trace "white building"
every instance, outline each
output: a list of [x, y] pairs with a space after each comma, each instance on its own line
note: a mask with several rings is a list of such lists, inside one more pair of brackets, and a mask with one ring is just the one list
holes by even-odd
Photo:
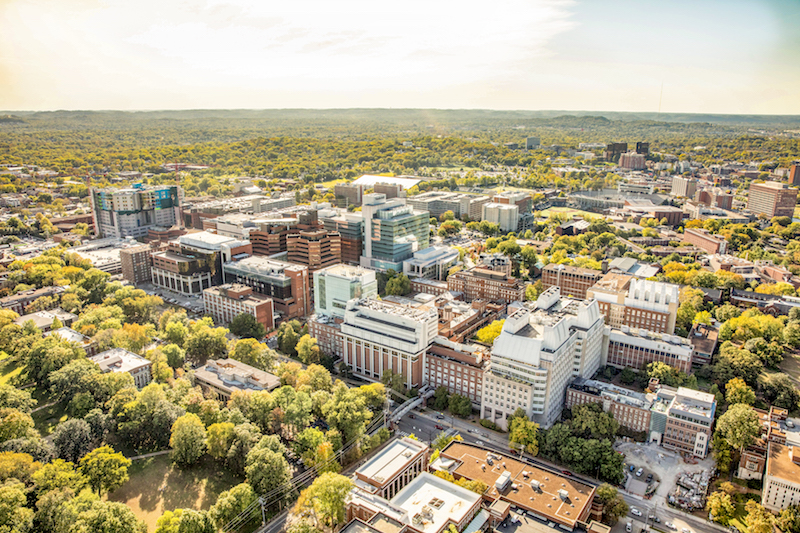
[[682, 197], [693, 199], [697, 190], [697, 179], [677, 175], [673, 177], [672, 181], [671, 196]]
[[379, 380], [386, 369], [402, 375], [407, 388], [423, 386], [424, 376], [424, 363], [426, 351], [438, 333], [438, 314], [435, 308], [425, 305], [414, 306], [398, 304], [371, 299], [351, 300], [347, 304], [341, 329], [343, 344], [343, 360], [357, 374], [371, 380]]
[[501, 231], [507, 232], [516, 231], [519, 220], [519, 207], [514, 204], [504, 204], [491, 202], [483, 205], [482, 210], [482, 220], [499, 225]]
[[341, 319], [344, 315], [347, 302], [353, 299], [373, 298], [378, 295], [376, 272], [359, 266], [353, 266], [342, 264], [338, 264], [314, 272], [313, 276], [314, 284], [314, 295], [315, 311], [318, 315], [333, 316]]
[[98, 364], [103, 373], [112, 372], [127, 372], [133, 376], [136, 387], [141, 389], [147, 385], [152, 381], [152, 375], [151, 371], [152, 363], [148, 360], [138, 355], [121, 348], [113, 348], [88, 358], [92, 361]]
[[156, 226], [169, 227], [181, 223], [180, 208], [183, 196], [183, 190], [178, 185], [163, 185], [150, 187], [139, 184], [125, 189], [89, 189], [96, 233], [103, 237], [132, 237], [137, 238], [146, 236], [149, 228]]
[[409, 277], [415, 277], [440, 280], [445, 280], [448, 272], [451, 268], [459, 263], [459, 251], [455, 248], [447, 246], [432, 246], [422, 250], [413, 253], [412, 258], [408, 259], [403, 262], [403, 272]]
[[601, 365], [604, 319], [595, 300], [585, 301], [561, 297], [559, 287], [552, 287], [543, 293], [534, 304], [527, 304], [507, 318], [500, 336], [495, 340], [489, 367], [484, 376], [482, 403], [482, 417], [493, 421], [503, 428], [507, 427], [506, 419], [518, 408], [523, 408], [531, 419], [537, 422], [544, 428], [550, 427], [559, 417], [564, 404], [565, 392], [569, 382], [574, 376], [590, 378]]

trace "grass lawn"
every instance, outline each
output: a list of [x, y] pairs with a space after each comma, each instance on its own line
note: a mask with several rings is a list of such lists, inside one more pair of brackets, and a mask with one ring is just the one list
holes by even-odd
[[5, 352], [0, 352], [0, 384], [7, 384], [11, 379], [20, 374], [22, 370], [22, 366], [10, 360], [10, 356]]
[[[35, 425], [35, 429], [44, 437], [48, 436], [58, 424], [67, 420], [68, 416], [66, 412], [66, 402], [60, 402], [32, 413], [31, 415]], [[44, 405], [47, 403], [40, 401], [40, 405]]]
[[779, 367], [779, 369], [797, 383], [800, 384], [800, 357], [795, 351], [788, 351], [784, 354], [784, 358]]
[[736, 502], [735, 507], [734, 517], [729, 520], [729, 525], [735, 526], [739, 531], [744, 533], [748, 530], [747, 527], [746, 517], [747, 513], [745, 509], [745, 504], [737, 503]]
[[173, 510], [179, 508], [190, 508], [198, 510], [205, 510], [215, 503], [219, 494], [245, 480], [233, 475], [219, 464], [206, 455], [193, 467], [185, 469], [174, 467], [168, 454], [134, 461], [129, 470], [130, 480], [106, 498], [109, 500], [124, 503], [141, 519], [145, 521], [149, 531], [154, 531], [157, 519], [167, 510]]
[[553, 214], [564, 214], [572, 216], [580, 216], [587, 217], [602, 218], [601, 214], [589, 212], [571, 208], [565, 207], [552, 207], [541, 212], [541, 216], [548, 217]]

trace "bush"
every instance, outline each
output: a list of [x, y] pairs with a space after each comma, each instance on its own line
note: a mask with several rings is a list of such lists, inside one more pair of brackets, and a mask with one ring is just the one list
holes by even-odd
[[481, 419], [479, 422], [481, 426], [491, 430], [503, 433], [504, 431], [496, 424], [492, 421], [487, 419]]

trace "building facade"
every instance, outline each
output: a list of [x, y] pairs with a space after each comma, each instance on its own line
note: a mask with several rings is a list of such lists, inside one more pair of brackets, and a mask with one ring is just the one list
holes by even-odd
[[87, 358], [98, 364], [102, 373], [115, 372], [125, 372], [131, 375], [137, 388], [141, 389], [148, 385], [152, 380], [152, 363], [148, 360], [138, 355], [121, 348], [114, 348]]
[[447, 286], [450, 291], [463, 293], [465, 301], [470, 301], [478, 299], [490, 301], [500, 301], [511, 302], [524, 300], [526, 286], [521, 280], [507, 276], [504, 272], [498, 272], [482, 268], [474, 268], [469, 270], [456, 272], [450, 275], [447, 280]]
[[607, 353], [605, 358], [606, 364], [620, 368], [630, 367], [635, 369], [639, 369], [652, 362], [663, 362], [683, 372], [690, 373], [692, 360], [692, 346], [687, 339], [672, 335], [655, 333], [623, 326], [620, 330], [609, 328], [608, 333]]
[[687, 198], [694, 198], [697, 190], [697, 179], [681, 176], [674, 176], [672, 180], [672, 187], [671, 192], [672, 196]]
[[244, 285], [236, 284], [227, 284], [209, 288], [203, 290], [203, 301], [206, 314], [210, 314], [217, 325], [228, 324], [235, 318], [241, 314], [248, 314], [254, 317], [258, 323], [262, 324], [267, 332], [274, 329], [274, 312], [272, 299], [253, 292], [252, 288]]
[[675, 394], [667, 410], [666, 430], [663, 436], [661, 444], [666, 448], [686, 453], [703, 458], [707, 455], [711, 438], [716, 406], [714, 395], [686, 388], [680, 387]]
[[446, 281], [450, 269], [458, 264], [460, 255], [459, 251], [455, 248], [447, 246], [432, 246], [425, 249], [414, 252], [412, 257], [403, 261], [403, 272], [409, 277], [415, 277]]
[[589, 288], [593, 286], [605, 275], [600, 271], [564, 265], [550, 263], [542, 269], [542, 282], [545, 289], [552, 287], [559, 287], [562, 294], [569, 295], [581, 299], [585, 299]]
[[593, 403], [600, 404], [605, 412], [610, 412], [621, 425], [633, 431], [640, 432], [645, 432], [649, 431], [651, 414], [650, 409], [652, 402], [643, 394], [602, 382], [578, 378], [567, 388], [565, 407], [570, 409], [575, 406]]
[[134, 286], [151, 281], [151, 255], [152, 251], [149, 246], [144, 245], [120, 250], [120, 258], [123, 278]]
[[264, 390], [271, 391], [280, 386], [280, 379], [276, 376], [232, 359], [219, 359], [217, 360], [209, 360], [204, 367], [195, 370], [195, 380], [198, 385], [215, 396], [218, 400], [227, 402], [234, 391], [259, 391]]
[[674, 334], [678, 305], [678, 285], [639, 279], [624, 274], [608, 273], [587, 291], [587, 297], [597, 300], [601, 311], [605, 317], [607, 324], [616, 329], [626, 326], [661, 333]]
[[767, 182], [765, 183], [752, 183], [750, 186], [747, 207], [748, 210], [758, 215], [764, 215], [768, 218], [779, 216], [793, 217], [798, 193], [798, 189], [790, 187], [788, 185], [775, 182]]
[[332, 317], [343, 318], [347, 302], [353, 299], [375, 298], [378, 294], [376, 273], [363, 267], [338, 264], [317, 271], [313, 273], [314, 285], [314, 310], [317, 315], [323, 315]]
[[463, 344], [450, 341], [441, 337], [437, 337], [429, 348], [425, 362], [425, 382], [434, 389], [441, 386], [446, 387], [451, 394], [458, 394], [470, 398], [474, 408], [480, 409], [482, 396], [483, 374], [489, 364], [489, 355], [487, 350], [481, 346]]
[[147, 235], [149, 228], [154, 226], [169, 227], [181, 223], [180, 209], [184, 191], [177, 185], [164, 185], [149, 187], [138, 184], [126, 189], [90, 189], [89, 193], [92, 208], [95, 231], [98, 236], [122, 238], [129, 237], [139, 238]]
[[711, 254], [723, 254], [727, 253], [727, 241], [722, 237], [711, 233], [707, 230], [700, 228], [685, 228], [683, 241], [699, 248]]
[[504, 203], [490, 202], [482, 205], [482, 220], [498, 225], [501, 231], [505, 233], [515, 231], [517, 231], [520, 217], [519, 208], [516, 204], [508, 204]]
[[341, 263], [341, 238], [340, 234], [322, 229], [311, 231], [301, 231], [297, 234], [287, 235], [287, 249], [289, 262], [305, 265], [312, 272], [333, 265]]

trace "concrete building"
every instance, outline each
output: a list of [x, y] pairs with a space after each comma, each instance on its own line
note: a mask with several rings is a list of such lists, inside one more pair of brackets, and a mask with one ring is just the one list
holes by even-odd
[[796, 452], [800, 443], [795, 441], [791, 444], [781, 444], [774, 442], [768, 443], [768, 454], [762, 492], [762, 505], [773, 512], [778, 512], [790, 506], [800, 504], [800, 451]]
[[314, 310], [317, 315], [323, 315], [331, 317], [343, 318], [348, 301], [354, 299], [375, 298], [378, 294], [376, 272], [361, 267], [338, 264], [317, 271], [313, 273], [314, 285]]
[[498, 225], [501, 231], [505, 233], [515, 231], [517, 231], [520, 215], [518, 206], [514, 204], [504, 204], [492, 202], [483, 204], [482, 209], [482, 220]]
[[76, 331], [67, 326], [44, 333], [44, 336], [54, 335], [58, 335], [64, 340], [77, 344], [83, 348], [88, 358], [98, 353], [98, 347], [96, 342], [91, 338]]
[[418, 211], [425, 211], [429, 212], [431, 217], [439, 218], [443, 214], [448, 211], [452, 211], [456, 219], [461, 219], [461, 217], [466, 215], [472, 220], [476, 220], [480, 219], [482, 211], [482, 206], [490, 201], [489, 196], [479, 196], [460, 193], [441, 191], [431, 191], [416, 195], [407, 197], [406, 204], [411, 206]]
[[607, 324], [614, 328], [625, 326], [644, 329], [655, 332], [673, 334], [677, 316], [679, 286], [672, 284], [650, 281], [612, 272], [607, 274], [587, 291], [587, 298], [596, 300]]
[[560, 417], [568, 382], [574, 377], [591, 377], [601, 364], [604, 324], [597, 302], [563, 298], [558, 288], [554, 287], [543, 292], [534, 304], [525, 304], [506, 319], [501, 334], [494, 342], [489, 368], [484, 374], [481, 416], [506, 429], [508, 419], [518, 407], [524, 409], [531, 419], [547, 429]]
[[417, 251], [413, 253], [412, 257], [403, 261], [403, 273], [410, 278], [423, 278], [439, 280], [443, 281], [447, 279], [448, 271], [459, 263], [459, 251], [455, 248], [447, 246], [431, 246], [425, 249]]
[[513, 265], [511, 258], [501, 253], [480, 253], [478, 266], [492, 271], [504, 273], [506, 276], [511, 277]]
[[666, 408], [666, 421], [665, 430], [661, 440], [661, 445], [668, 449], [693, 455], [704, 459], [708, 452], [711, 439], [716, 403], [714, 395], [686, 388], [680, 387], [673, 395]]
[[788, 178], [790, 186], [796, 186], [800, 185], [800, 165], [796, 162], [791, 165], [789, 170], [789, 174]]
[[288, 262], [304, 265], [312, 272], [323, 268], [341, 263], [341, 235], [335, 232], [329, 232], [323, 229], [311, 231], [301, 231], [297, 234], [287, 235]]
[[429, 447], [420, 441], [405, 437], [394, 439], [362, 466], [358, 468], [352, 478], [354, 485], [360, 489], [383, 498], [391, 499], [407, 485], [422, 473], [427, 471]]
[[[731, 210], [734, 195], [717, 188], [712, 188], [710, 189], [698, 190], [694, 197], [697, 202], [706, 206], [726, 210]], [[696, 219], [700, 217], [692, 217]]]
[[673, 196], [687, 198], [694, 198], [697, 190], [697, 180], [693, 178], [681, 176], [673, 176], [671, 194]]
[[765, 183], [752, 183], [750, 186], [747, 207], [748, 210], [758, 215], [763, 215], [769, 218], [781, 216], [793, 217], [798, 193], [798, 189], [789, 187], [788, 185], [775, 182], [767, 182]]
[[144, 245], [120, 250], [120, 259], [123, 278], [134, 286], [151, 281], [151, 257], [152, 249], [148, 246]]
[[264, 390], [271, 391], [280, 386], [280, 379], [276, 376], [232, 359], [220, 359], [216, 360], [209, 360], [204, 367], [195, 370], [195, 381], [204, 389], [215, 395], [218, 400], [225, 401], [229, 400], [234, 391], [259, 391]]
[[532, 199], [529, 193], [522, 191], [505, 191], [495, 195], [491, 200], [494, 203], [509, 205], [516, 205], [519, 209], [519, 214], [522, 215], [530, 212], [532, 207]]
[[33, 323], [36, 328], [45, 333], [50, 331], [53, 323], [57, 319], [61, 322], [62, 326], [70, 326], [74, 321], [78, 319], [78, 315], [67, 312], [59, 308], [49, 310], [35, 312], [29, 314], [23, 315], [14, 320], [15, 324], [22, 326], [29, 321]]
[[761, 432], [758, 438], [740, 454], [736, 477], [747, 480], [753, 479], [762, 480], [766, 467], [769, 443], [773, 442], [783, 445], [788, 443], [793, 446], [800, 444], [800, 421], [788, 419], [788, 410], [771, 406], [769, 411], [753, 408], [758, 416], [761, 427]]
[[629, 170], [645, 170], [645, 156], [642, 154], [638, 154], [634, 152], [629, 152], [620, 155], [619, 163], [619, 167]]
[[644, 394], [603, 382], [580, 378], [576, 378], [567, 390], [565, 407], [569, 409], [575, 406], [593, 403], [600, 404], [605, 412], [610, 412], [621, 425], [633, 431], [646, 433], [649, 429], [651, 416], [650, 409], [653, 402]]
[[402, 262], [412, 256], [415, 252], [429, 247], [429, 213], [415, 210], [410, 206], [404, 205], [403, 200], [387, 200], [384, 194], [366, 194], [364, 198], [362, 208], [364, 227], [364, 251], [360, 261], [361, 266], [382, 270], [392, 269], [399, 272], [403, 269]]
[[497, 272], [483, 268], [477, 268], [456, 272], [449, 276], [447, 280], [448, 290], [455, 292], [461, 292], [467, 302], [478, 299], [494, 302], [498, 301], [511, 302], [524, 300], [526, 286], [521, 280], [507, 276], [504, 272]]
[[276, 324], [296, 318], [303, 318], [311, 313], [311, 304], [309, 286], [309, 275], [307, 266], [293, 264], [261, 257], [248, 257], [241, 260], [223, 264], [223, 271], [224, 282], [241, 284], [251, 287], [255, 293], [261, 294], [271, 298], [274, 306]]
[[134, 380], [136, 387], [140, 389], [148, 385], [152, 380], [152, 363], [148, 360], [138, 355], [121, 348], [114, 348], [87, 358], [98, 364], [102, 373], [115, 372], [125, 372], [131, 374]]
[[725, 254], [727, 251], [727, 241], [721, 236], [710, 233], [709, 231], [701, 228], [685, 228], [683, 241], [702, 249], [711, 254]]
[[253, 316], [257, 322], [263, 325], [266, 331], [274, 330], [274, 312], [272, 299], [266, 296], [255, 293], [251, 287], [239, 284], [227, 284], [208, 288], [203, 291], [203, 300], [205, 313], [211, 315], [216, 325], [228, 324], [240, 314], [248, 314]]
[[180, 209], [184, 191], [177, 185], [164, 185], [148, 187], [138, 183], [130, 188], [120, 189], [90, 189], [89, 193], [96, 234], [101, 237], [123, 238], [128, 237], [138, 238], [146, 236], [149, 228], [154, 226], [169, 227], [181, 223]]
[[371, 524], [379, 531], [385, 532], [400, 531], [407, 533], [445, 533], [451, 524], [460, 532], [467, 528], [480, 511], [482, 499], [481, 495], [424, 471], [411, 481], [390, 500], [380, 497], [362, 489], [356, 485], [351, 491], [346, 500], [346, 517], [348, 521], [358, 519]]
[[428, 349], [425, 365], [425, 382], [433, 389], [443, 386], [447, 388], [450, 394], [458, 394], [470, 398], [475, 409], [480, 409], [482, 396], [483, 375], [489, 364], [489, 352], [483, 346], [463, 344], [450, 341], [442, 337], [437, 337]]
[[488, 502], [493, 502], [489, 509], [495, 508], [498, 502], [504, 502], [530, 514], [539, 520], [527, 519], [527, 529], [517, 527], [519, 531], [538, 531], [555, 530], [574, 531], [591, 522], [592, 517], [600, 518], [593, 511], [592, 507], [595, 494], [595, 487], [581, 482], [575, 477], [558, 474], [551, 470], [544, 470], [510, 456], [493, 451], [489, 452], [480, 447], [462, 442], [453, 441], [441, 451], [439, 459], [431, 463], [430, 469], [450, 472], [456, 479], [480, 480], [489, 487], [483, 498]]
[[341, 329], [343, 341], [343, 360], [356, 374], [373, 381], [379, 380], [386, 369], [401, 375], [407, 388], [420, 387], [424, 384], [424, 372], [426, 351], [437, 335], [438, 317], [436, 310], [428, 306], [415, 307], [371, 299], [349, 300], [346, 307]]
[[153, 284], [185, 295], [201, 295], [204, 289], [223, 283], [222, 264], [249, 256], [252, 252], [252, 245], [248, 242], [207, 232], [198, 232], [181, 236], [175, 241], [169, 243], [167, 250], [152, 253], [152, 265], [151, 275]]
[[361, 185], [357, 185], [349, 183], [339, 183], [334, 185], [334, 193], [336, 201], [336, 205], [341, 208], [346, 208], [350, 205], [361, 206], [364, 187]]
[[601, 271], [594, 270], [559, 264], [550, 263], [543, 268], [542, 273], [542, 282], [545, 289], [552, 287], [559, 287], [563, 294], [572, 296], [581, 299], [585, 299], [587, 294], [588, 289], [595, 285], [604, 275]]
[[635, 369], [639, 369], [652, 362], [663, 362], [683, 372], [690, 373], [692, 361], [692, 347], [687, 339], [673, 335], [656, 333], [641, 329], [623, 326], [619, 329], [611, 329], [607, 332], [608, 340], [605, 358], [606, 364], [621, 368], [629, 367]]

